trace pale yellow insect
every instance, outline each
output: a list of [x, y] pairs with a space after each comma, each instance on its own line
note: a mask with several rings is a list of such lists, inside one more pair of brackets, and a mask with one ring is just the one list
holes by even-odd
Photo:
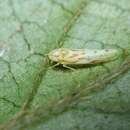
[[56, 62], [58, 63], [53, 66], [56, 66], [60, 64], [64, 65], [62, 66], [70, 69], [71, 69], [73, 68], [69, 67], [69, 65], [73, 65], [86, 64], [96, 64], [110, 61], [116, 58], [118, 53], [119, 52], [115, 49], [74, 49], [62, 48], [58, 48], [60, 49], [56, 49], [52, 51], [48, 54], [49, 59], [54, 62]]

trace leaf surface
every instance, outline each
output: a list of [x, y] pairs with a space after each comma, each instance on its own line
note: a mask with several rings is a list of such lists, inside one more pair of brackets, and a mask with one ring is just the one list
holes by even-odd
[[[97, 0], [93, 1], [89, 0], [72, 0], [68, 1], [56, 0], [32, 0], [28, 1], [22, 0], [6, 0], [0, 2], [1, 11], [0, 14], [0, 26], [1, 30], [0, 35], [0, 104], [0, 116], [1, 128], [6, 129], [23, 129], [40, 130], [44, 129], [51, 130], [65, 129], [69, 130], [82, 129], [95, 130], [102, 129], [106, 130], [113, 129], [118, 129], [127, 130], [130, 126], [130, 119], [128, 114], [130, 110], [129, 83], [130, 74], [129, 72], [130, 60], [129, 56], [130, 50], [130, 4], [129, 0], [122, 0], [119, 2], [116, 0]], [[119, 50], [119, 55], [118, 59], [107, 63], [95, 65], [90, 65], [76, 68], [73, 72], [62, 67], [51, 68], [51, 66], [46, 56], [51, 50], [62, 47], [66, 48], [95, 49], [113, 48]]]

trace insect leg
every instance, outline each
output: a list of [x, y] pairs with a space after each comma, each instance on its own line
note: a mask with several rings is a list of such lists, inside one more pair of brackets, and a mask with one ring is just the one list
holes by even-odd
[[67, 66], [63, 64], [63, 67], [69, 69], [73, 71], [75, 71], [75, 69], [71, 67]]
[[49, 68], [54, 68], [59, 65], [61, 64], [59, 63], [57, 63], [53, 65]]

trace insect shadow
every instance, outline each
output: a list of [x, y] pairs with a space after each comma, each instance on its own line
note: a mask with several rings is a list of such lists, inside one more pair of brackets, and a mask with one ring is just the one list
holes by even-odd
[[[67, 65], [67, 67], [64, 67], [64, 65], [60, 64], [54, 67], [51, 67], [55, 70], [61, 70], [66, 72], [71, 71], [73, 71], [81, 69], [86, 69], [84, 68], [88, 69], [86, 68], [92, 68], [97, 66], [101, 66], [105, 63], [103, 61], [102, 63], [92, 64], [85, 64], [71, 65]], [[56, 64], [55, 61], [52, 65], [52, 66]], [[70, 68], [70, 69], [69, 70], [69, 68]]]

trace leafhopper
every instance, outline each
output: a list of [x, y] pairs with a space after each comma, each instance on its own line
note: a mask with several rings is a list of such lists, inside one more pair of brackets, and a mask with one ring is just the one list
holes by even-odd
[[52, 61], [58, 63], [54, 65], [54, 67], [60, 65], [58, 64], [62, 64], [64, 68], [65, 67], [71, 69], [73, 68], [69, 67], [71, 65], [76, 65], [93, 64], [97, 64], [107, 62], [113, 60], [117, 57], [118, 52], [117, 49], [72, 49], [64, 48], [60, 48], [58, 49], [52, 50], [48, 55], [49, 59]]

